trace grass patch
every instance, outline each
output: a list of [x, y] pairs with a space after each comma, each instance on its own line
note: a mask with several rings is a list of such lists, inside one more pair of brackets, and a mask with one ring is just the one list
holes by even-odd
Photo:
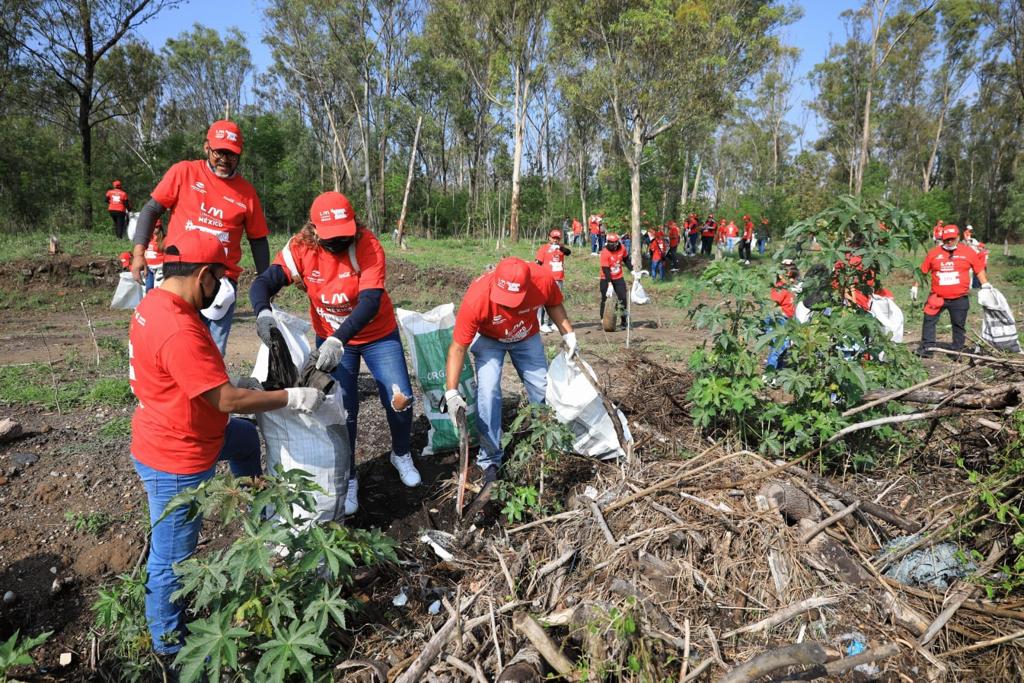
[[64, 409], [82, 406], [129, 406], [134, 400], [127, 379], [104, 377], [57, 377], [55, 383], [46, 364], [31, 364], [24, 366], [0, 367], [0, 404], [38, 405], [48, 409]]
[[130, 404], [135, 400], [127, 379], [107, 378], [100, 378], [92, 385], [90, 390], [83, 400], [84, 405], [94, 405], [121, 406]]
[[132, 419], [130, 415], [128, 416], [120, 416], [114, 417], [107, 421], [100, 429], [98, 434], [106, 440], [116, 440], [131, 437], [131, 425]]

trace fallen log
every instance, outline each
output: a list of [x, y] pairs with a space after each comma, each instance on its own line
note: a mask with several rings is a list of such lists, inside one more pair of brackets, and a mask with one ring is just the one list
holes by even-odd
[[719, 683], [750, 683], [779, 669], [792, 666], [819, 666], [825, 664], [828, 658], [828, 653], [819, 643], [811, 642], [807, 642], [782, 647], [759, 655], [733, 669], [721, 679]]
[[520, 611], [513, 616], [513, 626], [520, 634], [527, 638], [548, 663], [562, 676], [570, 680], [575, 680], [573, 664], [558, 647], [547, 635], [542, 626], [528, 614]]
[[1020, 405], [1024, 391], [1024, 382], [1001, 385], [969, 394], [958, 395], [954, 392], [931, 389], [921, 389], [895, 396], [901, 392], [889, 390], [876, 390], [864, 395], [868, 399], [882, 399], [921, 404], [942, 404], [946, 406], [973, 409], [998, 409]]
[[537, 649], [528, 643], [517, 652], [496, 678], [496, 683], [530, 683], [543, 680], [543, 670], [541, 656]]
[[470, 607], [481, 593], [478, 592], [468, 598], [454, 610], [454, 613], [435, 634], [406, 670], [396, 679], [394, 683], [413, 683], [420, 680], [424, 674], [438, 657], [447, 644], [461, 622], [461, 613]]
[[846, 418], [918, 390], [944, 381], [968, 369], [968, 366], [962, 366], [939, 376], [923, 381], [905, 389], [895, 390], [881, 390], [885, 393], [873, 398], [871, 395], [879, 392], [870, 392], [862, 398], [867, 402], [847, 410], [842, 413], [842, 417]]
[[823, 597], [819, 596], [803, 600], [780, 610], [766, 618], [754, 623], [737, 628], [722, 634], [722, 638], [729, 638], [738, 634], [764, 631], [787, 621], [808, 611], [833, 604], [839, 601], [839, 596], [833, 596]]

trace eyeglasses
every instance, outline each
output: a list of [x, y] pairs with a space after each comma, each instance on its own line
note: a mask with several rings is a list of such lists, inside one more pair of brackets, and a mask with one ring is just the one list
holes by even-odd
[[241, 156], [237, 153], [233, 152], [229, 150], [221, 150], [210, 148], [210, 154], [218, 159], [236, 160]]

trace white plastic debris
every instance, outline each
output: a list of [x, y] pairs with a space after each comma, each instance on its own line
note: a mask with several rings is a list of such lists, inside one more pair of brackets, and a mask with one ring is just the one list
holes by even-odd
[[430, 604], [428, 608], [428, 613], [432, 615], [436, 615], [440, 613], [441, 609], [441, 605], [442, 605], [440, 600], [436, 600]]
[[408, 602], [408, 597], [403, 589], [392, 599], [392, 604], [397, 607], [401, 607], [405, 606]]

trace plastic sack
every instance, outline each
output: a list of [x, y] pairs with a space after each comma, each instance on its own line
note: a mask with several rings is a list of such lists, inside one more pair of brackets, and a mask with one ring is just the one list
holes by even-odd
[[642, 276], [647, 273], [645, 271], [640, 271], [635, 273], [632, 283], [630, 297], [633, 304], [644, 305], [650, 302], [649, 296], [646, 293], [641, 283]]
[[[447, 355], [452, 339], [455, 322], [454, 303], [447, 303], [423, 313], [398, 308], [396, 313], [400, 329], [410, 356], [414, 373], [424, 397], [423, 408], [430, 425], [424, 455], [457, 449], [459, 444], [458, 435], [447, 413], [441, 413], [440, 406], [445, 392]], [[467, 404], [467, 422], [472, 443], [476, 441], [476, 379], [468, 359], [464, 362], [459, 379], [459, 389]]]
[[131, 273], [126, 272], [121, 274], [114, 294], [110, 304], [110, 309], [121, 310], [133, 310], [141, 301], [145, 293], [145, 289], [143, 285], [135, 281]]
[[[314, 413], [306, 415], [286, 408], [256, 414], [256, 420], [266, 443], [268, 472], [273, 473], [280, 467], [284, 470], [300, 469], [311, 475], [312, 479], [323, 491], [313, 493], [316, 508], [313, 516], [301, 508], [293, 508], [294, 516], [312, 521], [324, 522], [342, 519], [352, 459], [340, 389], [335, 389]], [[280, 343], [285, 349], [276, 349], [277, 358], [291, 358], [292, 366], [276, 370], [293, 378], [305, 363], [310, 350], [305, 334], [310, 326], [308, 322], [281, 310], [272, 308], [280, 333]], [[252, 375], [262, 382], [268, 382], [271, 352], [266, 345], [261, 345]], [[280, 378], [275, 377], [269, 381], [280, 384]]]
[[978, 293], [978, 303], [983, 309], [983, 316], [981, 338], [999, 349], [1019, 353], [1021, 349], [1018, 337], [1013, 313], [1004, 295], [998, 290], [994, 288], [981, 288]]
[[134, 242], [135, 235], [137, 228], [137, 224], [140, 213], [138, 212], [129, 212], [126, 230], [127, 239], [131, 242]]
[[884, 297], [872, 294], [869, 312], [875, 319], [879, 321], [894, 343], [902, 343], [904, 330], [904, 313], [892, 298]]
[[222, 319], [231, 305], [235, 302], [236, 296], [234, 285], [227, 277], [222, 277], [220, 281], [220, 287], [212, 304], [208, 307], [201, 310], [201, 314], [209, 320], [214, 321]]
[[[967, 576], [977, 568], [972, 561], [962, 559], [963, 555], [960, 548], [954, 543], [946, 542], [917, 550], [908, 554], [883, 573], [905, 585], [925, 586], [940, 590], [947, 590], [954, 582]], [[884, 545], [878, 559], [885, 561], [886, 554], [896, 552], [920, 539], [919, 535], [896, 537]]]
[[[577, 357], [570, 362], [563, 351], [551, 361], [548, 371], [546, 401], [554, 410], [558, 420], [569, 426], [574, 435], [573, 448], [577, 454], [603, 459], [621, 457], [625, 453], [620, 445], [612, 419], [598, 393], [583, 372], [587, 372], [594, 378], [593, 369], [584, 361]], [[626, 442], [632, 441], [627, 422], [621, 411], [616, 411]]]

